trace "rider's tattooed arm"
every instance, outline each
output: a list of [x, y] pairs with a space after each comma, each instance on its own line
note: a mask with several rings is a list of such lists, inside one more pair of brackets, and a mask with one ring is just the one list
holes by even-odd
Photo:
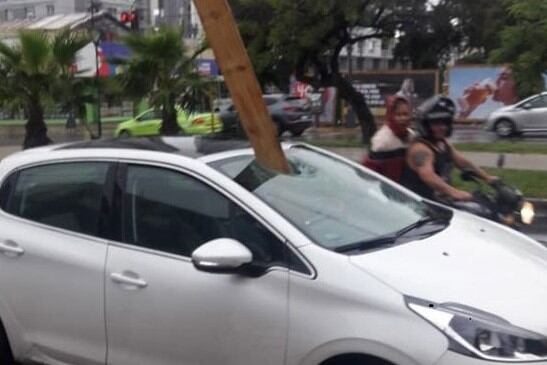
[[407, 163], [411, 169], [415, 171], [423, 182], [439, 193], [457, 200], [470, 200], [472, 196], [468, 193], [455, 188], [446, 183], [440, 176], [436, 174], [434, 169], [435, 157], [432, 151], [425, 145], [418, 143], [410, 147], [407, 156]]

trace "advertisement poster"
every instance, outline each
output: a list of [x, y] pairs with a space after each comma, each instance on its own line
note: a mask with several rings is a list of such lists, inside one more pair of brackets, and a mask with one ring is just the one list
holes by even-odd
[[507, 66], [493, 66], [489, 67], [481, 66], [463, 66], [451, 68], [448, 73], [449, 97], [455, 101], [457, 106], [457, 119], [485, 119], [492, 112], [501, 107], [512, 104], [518, 101], [518, 97], [515, 88], [515, 84], [511, 68]]
[[[97, 55], [99, 62], [99, 75], [102, 77], [112, 77], [122, 72], [123, 67], [117, 63], [117, 60], [130, 58], [131, 52], [128, 47], [123, 44], [111, 42], [101, 42], [97, 50]], [[73, 69], [78, 72], [78, 77], [94, 77], [96, 72], [95, 51], [94, 43], [90, 43], [77, 52], [77, 59]]]
[[439, 92], [438, 84], [438, 71], [434, 70], [414, 70], [410, 71], [385, 71], [358, 73], [352, 74], [352, 82], [354, 86], [364, 97], [368, 105], [375, 116], [380, 117], [385, 116], [385, 106], [387, 98], [392, 95], [397, 94], [403, 95], [410, 100], [413, 108], [417, 106], [423, 101]]
[[317, 110], [319, 115], [319, 123], [334, 123], [336, 115], [336, 105], [337, 91], [335, 87], [330, 87], [319, 90], [319, 92], [314, 92], [313, 87], [305, 83], [297, 81], [292, 75], [290, 87], [291, 95], [297, 96], [302, 98], [305, 97], [309, 98], [312, 103], [312, 110]]

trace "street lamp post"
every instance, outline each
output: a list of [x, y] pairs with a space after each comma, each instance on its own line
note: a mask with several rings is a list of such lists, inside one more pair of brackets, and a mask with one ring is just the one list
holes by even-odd
[[101, 138], [102, 134], [101, 109], [101, 93], [99, 69], [99, 53], [100, 33], [95, 28], [95, 15], [100, 9], [102, 5], [100, 0], [91, 0], [89, 9], [91, 14], [91, 26], [92, 40], [94, 45], [95, 55], [95, 64], [96, 68], [95, 77], [95, 83], [97, 94], [97, 124], [98, 132], [97, 136], [91, 136], [94, 138]]

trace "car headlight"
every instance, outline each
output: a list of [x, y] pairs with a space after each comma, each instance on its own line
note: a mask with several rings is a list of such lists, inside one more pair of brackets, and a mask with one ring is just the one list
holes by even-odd
[[443, 304], [437, 304], [413, 298], [407, 298], [407, 304], [409, 308], [439, 329], [448, 337], [451, 350], [468, 356], [472, 356], [486, 360], [504, 362], [522, 362], [547, 360], [547, 337], [515, 326], [500, 317], [472, 308], [461, 305], [449, 303]]

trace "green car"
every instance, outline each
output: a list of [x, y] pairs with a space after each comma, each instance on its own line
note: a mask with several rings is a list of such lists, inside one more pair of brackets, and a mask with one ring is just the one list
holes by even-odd
[[[118, 137], [143, 136], [152, 136], [160, 134], [161, 118], [161, 110], [149, 109], [136, 117], [119, 124], [114, 135]], [[194, 135], [195, 134], [208, 134], [220, 132], [223, 128], [223, 124], [221, 120], [216, 114], [206, 113], [189, 114], [186, 110], [178, 109], [178, 124], [182, 131], [182, 134]]]

